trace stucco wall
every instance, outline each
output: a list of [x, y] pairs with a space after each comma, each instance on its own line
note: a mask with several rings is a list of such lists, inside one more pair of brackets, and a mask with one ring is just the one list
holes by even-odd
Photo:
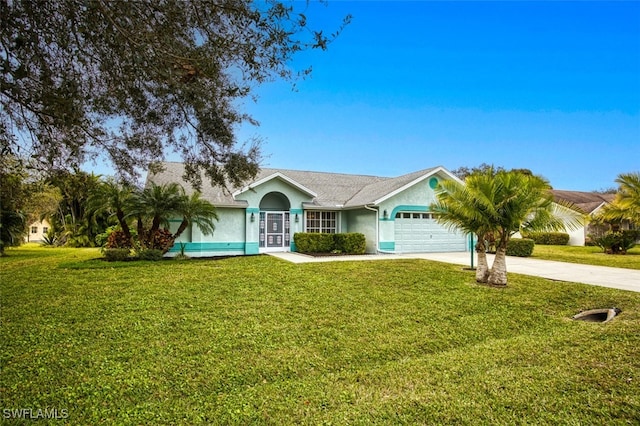
[[[230, 208], [217, 208], [216, 210], [219, 220], [215, 222], [216, 228], [212, 235], [204, 235], [197, 226], [193, 226], [185, 230], [178, 239], [168, 255], [172, 256], [176, 254], [180, 251], [180, 241], [186, 244], [185, 254], [192, 256], [216, 256], [245, 254], [245, 218], [246, 214], [244, 209]], [[170, 231], [175, 232], [179, 226], [180, 220], [171, 220]]]
[[[380, 249], [384, 251], [395, 251], [395, 215], [400, 211], [408, 211], [425, 212], [429, 210], [429, 206], [435, 199], [435, 193], [432, 187], [436, 185], [434, 181], [430, 186], [431, 179], [435, 177], [438, 181], [442, 178], [438, 176], [434, 176], [425, 179], [418, 183], [394, 195], [380, 204]], [[386, 218], [384, 214], [385, 209], [387, 213]]]
[[366, 241], [366, 253], [377, 253], [376, 240], [376, 212], [365, 209], [359, 209], [357, 210], [343, 211], [342, 221], [343, 225], [342, 232], [355, 232], [364, 234]]

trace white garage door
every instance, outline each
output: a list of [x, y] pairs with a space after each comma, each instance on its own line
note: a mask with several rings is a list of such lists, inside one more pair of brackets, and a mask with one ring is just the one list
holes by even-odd
[[468, 239], [466, 235], [459, 232], [452, 232], [447, 228], [437, 223], [432, 214], [428, 213], [399, 212], [395, 218], [395, 251], [400, 253], [421, 252], [452, 252], [467, 251]]

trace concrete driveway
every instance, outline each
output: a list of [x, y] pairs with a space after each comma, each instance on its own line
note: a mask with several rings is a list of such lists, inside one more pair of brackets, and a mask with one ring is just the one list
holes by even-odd
[[[507, 256], [507, 263], [508, 272], [541, 277], [553, 280], [581, 283], [638, 292], [640, 292], [640, 270], [587, 265]], [[379, 255], [315, 257], [294, 253], [272, 253], [277, 257], [295, 263], [323, 262], [334, 261], [354, 261], [358, 260], [367, 261], [397, 259], [422, 259], [469, 266], [471, 261], [469, 252], [459, 252], [455, 253], [422, 253]], [[489, 264], [493, 263], [493, 255], [488, 255]], [[474, 259], [474, 266], [477, 265], [477, 255]]]

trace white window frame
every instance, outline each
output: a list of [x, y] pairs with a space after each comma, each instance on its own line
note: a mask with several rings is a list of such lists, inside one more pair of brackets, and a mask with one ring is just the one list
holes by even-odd
[[[305, 232], [310, 233], [338, 233], [340, 228], [340, 215], [338, 211], [326, 210], [307, 210], [305, 213], [305, 220], [304, 224]], [[313, 226], [309, 226], [311, 220], [317, 221], [317, 226], [314, 222]]]

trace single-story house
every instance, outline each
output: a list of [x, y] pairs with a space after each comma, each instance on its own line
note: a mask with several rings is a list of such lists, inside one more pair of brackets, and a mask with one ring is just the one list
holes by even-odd
[[564, 190], [551, 190], [555, 199], [571, 203], [574, 207], [575, 211], [582, 216], [582, 226], [574, 230], [565, 231], [571, 236], [568, 245], [579, 246], [584, 246], [590, 235], [601, 235], [604, 231], [597, 226], [592, 224], [591, 221], [605, 205], [612, 202], [616, 194], [605, 194], [593, 192], [570, 191]]
[[28, 226], [27, 234], [25, 236], [25, 242], [40, 242], [44, 241], [44, 236], [46, 236], [48, 232], [51, 228], [51, 226], [47, 219], [43, 219], [42, 221], [36, 221], [32, 223]]
[[[195, 226], [184, 232], [169, 253], [175, 255], [180, 249], [178, 242], [184, 243], [185, 253], [191, 256], [248, 255], [278, 251], [296, 251], [293, 235], [299, 232], [339, 233], [356, 232], [366, 235], [366, 253], [448, 252], [469, 250], [469, 235], [453, 231], [437, 223], [429, 207], [435, 199], [435, 190], [441, 180], [460, 180], [443, 167], [435, 167], [396, 177], [384, 177], [268, 168], [261, 169], [255, 179], [241, 187], [228, 189], [211, 186], [203, 177], [202, 197], [216, 206], [219, 218], [214, 235], [203, 235]], [[159, 185], [175, 182], [180, 183], [189, 194], [193, 191], [192, 186], [183, 180], [184, 164], [175, 162], [164, 162], [162, 171], [150, 175], [147, 179]], [[176, 218], [171, 224], [174, 232], [180, 221]]]

